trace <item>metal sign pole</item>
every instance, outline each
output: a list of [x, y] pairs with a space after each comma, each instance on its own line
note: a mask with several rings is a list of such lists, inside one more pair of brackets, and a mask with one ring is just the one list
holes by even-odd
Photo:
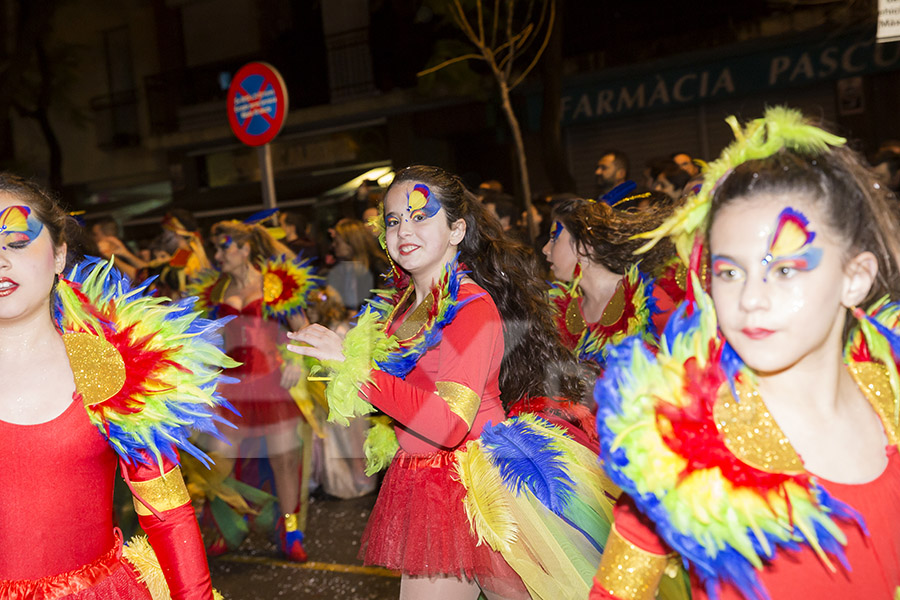
[[264, 205], [266, 209], [271, 209], [276, 208], [276, 199], [270, 145], [267, 143], [257, 147], [257, 153], [259, 162], [261, 186]]

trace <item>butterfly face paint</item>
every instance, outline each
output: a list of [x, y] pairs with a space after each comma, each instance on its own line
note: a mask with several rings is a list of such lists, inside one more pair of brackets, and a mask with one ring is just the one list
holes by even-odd
[[429, 188], [423, 184], [417, 184], [408, 195], [407, 215], [406, 220], [410, 220], [414, 221], [435, 216], [441, 207], [440, 202], [431, 193]]
[[31, 214], [32, 212], [28, 206], [8, 206], [0, 214], [0, 246], [4, 250], [11, 248], [16, 249], [26, 247], [39, 236], [44, 227], [41, 221]]
[[805, 215], [800, 211], [787, 207], [779, 215], [775, 230], [769, 240], [767, 255], [762, 260], [762, 265], [766, 267], [764, 281], [766, 281], [771, 271], [781, 269], [789, 269], [801, 271], [809, 271], [816, 268], [820, 264], [822, 257], [822, 249], [811, 245], [817, 234], [808, 228], [809, 222]]

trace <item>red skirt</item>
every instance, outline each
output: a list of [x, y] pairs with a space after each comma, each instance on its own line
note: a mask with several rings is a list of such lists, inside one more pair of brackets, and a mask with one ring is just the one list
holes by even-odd
[[105, 554], [88, 564], [68, 572], [33, 580], [0, 580], [0, 598], [7, 600], [52, 600], [62, 598], [69, 600], [151, 600], [150, 594], [146, 586], [138, 581], [138, 576], [134, 568], [122, 558], [122, 547], [121, 540], [117, 538], [116, 545]]
[[237, 409], [241, 416], [239, 417], [229, 412], [222, 415], [238, 427], [254, 427], [267, 426], [301, 418], [300, 410], [287, 391], [280, 386], [281, 372], [277, 368], [267, 374], [255, 376], [244, 374], [240, 383], [219, 385], [218, 392], [224, 397]]
[[360, 557], [366, 564], [380, 565], [412, 576], [435, 577], [454, 577], [478, 582], [482, 588], [510, 597], [528, 597], [524, 584], [500, 554], [484, 543], [477, 547], [463, 504], [466, 490], [455, 477], [456, 453], [447, 451], [416, 455], [408, 454], [401, 449], [394, 458], [386, 474], [377, 500], [362, 538]]

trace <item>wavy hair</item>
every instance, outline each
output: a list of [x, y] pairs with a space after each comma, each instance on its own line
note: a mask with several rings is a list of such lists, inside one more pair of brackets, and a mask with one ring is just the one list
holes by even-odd
[[649, 206], [640, 209], [618, 210], [602, 202], [596, 202], [579, 198], [566, 198], [555, 201], [552, 208], [552, 219], [563, 224], [573, 240], [577, 252], [614, 273], [623, 275], [631, 265], [640, 262], [641, 271], [656, 276], [664, 264], [675, 255], [674, 246], [666, 239], [645, 254], [637, 256], [633, 253], [645, 243], [632, 237], [637, 234], [656, 229], [674, 210], [674, 203], [667, 194], [660, 192], [650, 192], [645, 195]]
[[546, 294], [546, 286], [539, 274], [538, 266], [532, 250], [504, 233], [498, 220], [492, 216], [474, 194], [468, 191], [458, 177], [437, 167], [425, 166], [411, 166], [399, 172], [391, 185], [408, 181], [425, 183], [445, 209], [448, 226], [460, 219], [466, 222], [466, 233], [458, 248], [461, 262], [470, 270], [470, 277], [490, 294], [503, 320], [505, 350], [500, 373], [501, 397], [505, 407], [527, 396], [564, 397], [578, 402], [583, 396], [583, 384], [575, 358], [561, 344]]

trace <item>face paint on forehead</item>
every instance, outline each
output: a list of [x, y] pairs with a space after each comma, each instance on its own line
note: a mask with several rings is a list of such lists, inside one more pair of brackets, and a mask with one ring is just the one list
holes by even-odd
[[232, 237], [225, 235], [219, 238], [216, 243], [217, 247], [223, 250], [227, 250], [233, 243]]
[[7, 249], [5, 245], [16, 242], [22, 242], [26, 245], [38, 237], [43, 229], [43, 223], [33, 215], [31, 209], [26, 206], [14, 205], [6, 208], [0, 214], [0, 238], [2, 238], [3, 249]]
[[431, 193], [429, 187], [423, 184], [416, 184], [411, 192], [407, 194], [408, 203], [406, 211], [409, 214], [408, 219], [411, 219], [418, 215], [422, 215], [426, 218], [430, 218], [436, 215], [440, 209], [441, 205], [437, 198]]
[[822, 257], [822, 249], [811, 245], [817, 235], [809, 227], [809, 220], [803, 213], [788, 206], [779, 214], [774, 232], [770, 237], [766, 256], [762, 260], [762, 265], [766, 267], [766, 278], [771, 268], [788, 263], [791, 268], [803, 271], [808, 271], [818, 267]]
[[550, 240], [554, 242], [558, 239], [561, 234], [563, 230], [563, 224], [559, 221], [554, 221], [553, 227], [552, 227], [550, 236]]

